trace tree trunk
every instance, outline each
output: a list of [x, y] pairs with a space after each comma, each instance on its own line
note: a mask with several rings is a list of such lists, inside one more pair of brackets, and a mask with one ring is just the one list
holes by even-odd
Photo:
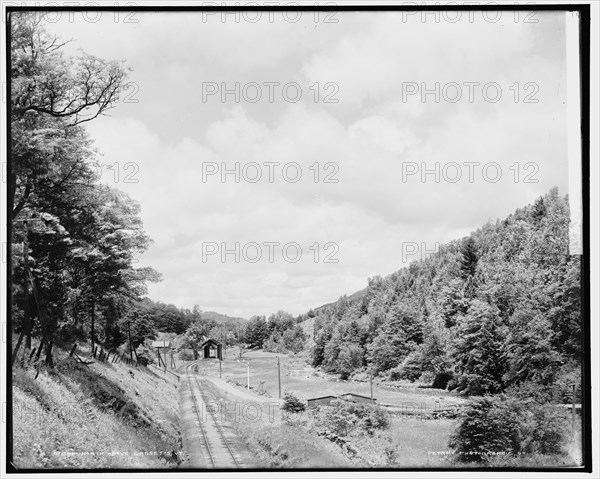
[[50, 340], [45, 342], [45, 352], [46, 356], [45, 358], [45, 362], [48, 367], [53, 368], [54, 366], [52, 354], [52, 350], [53, 342], [54, 341]]
[[94, 348], [95, 346], [95, 301], [92, 300], [91, 305], [91, 331], [90, 335], [91, 337], [91, 350], [95, 358]]
[[[129, 344], [130, 360], [133, 361], [133, 348], [131, 338], [130, 325], [129, 321], [127, 326], [128, 330], [128, 336]], [[136, 353], [136, 357], [137, 359], [137, 355]]]
[[45, 344], [44, 338], [42, 338], [38, 346], [37, 351], [34, 362], [36, 362], [39, 360], [42, 350], [43, 346], [44, 348], [44, 342]]
[[[7, 200], [12, 212], [15, 208], [15, 202], [14, 204], [16, 193], [16, 188], [17, 178], [15, 173], [11, 172], [7, 178], [7, 184], [8, 196]], [[11, 217], [14, 219], [14, 216]]]
[[35, 301], [32, 294], [28, 292], [25, 303], [24, 308], [24, 315], [23, 328], [25, 335], [26, 342], [25, 343], [25, 348], [29, 350], [31, 349], [31, 344], [33, 325], [33, 316], [32, 312]]
[[25, 349], [31, 349], [31, 334], [33, 327], [32, 308], [32, 304], [35, 300], [30, 292], [30, 276], [31, 274], [29, 268], [29, 247], [28, 234], [29, 230], [27, 222], [25, 222], [25, 234], [23, 248], [23, 259], [25, 276], [24, 283], [24, 315], [21, 335], [16, 349], [15, 358], [19, 348], [24, 334], [26, 337]]
[[19, 336], [19, 338], [17, 344], [13, 353], [12, 359], [12, 363], [10, 364], [14, 365], [14, 363], [18, 355], [19, 350], [24, 336], [24, 331], [22, 330]]
[[76, 296], [74, 301], [72, 310], [73, 316], [73, 323], [76, 328], [79, 322], [79, 310], [78, 308], [79, 296]]

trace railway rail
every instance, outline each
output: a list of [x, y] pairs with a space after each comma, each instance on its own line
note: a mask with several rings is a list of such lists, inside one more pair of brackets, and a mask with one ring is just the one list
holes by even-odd
[[[214, 413], [209, 407], [197, 375], [198, 362], [187, 365], [186, 372], [186, 376], [198, 424], [203, 440], [203, 451], [208, 467], [215, 469], [236, 469], [241, 468], [241, 464], [236, 457], [233, 449], [225, 434], [222, 426]], [[207, 411], [204, 418], [201, 411]]]

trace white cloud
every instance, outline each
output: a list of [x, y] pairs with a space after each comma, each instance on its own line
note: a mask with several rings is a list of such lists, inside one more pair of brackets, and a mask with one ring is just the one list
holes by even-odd
[[[123, 183], [123, 173], [118, 186], [140, 202], [146, 229], [156, 242], [141, 260], [163, 272], [164, 282], [150, 286], [151, 297], [188, 307], [196, 303], [206, 309], [247, 316], [285, 309], [297, 314], [365, 286], [368, 276], [390, 273], [404, 264], [403, 243], [412, 242], [429, 249], [479, 227], [489, 218], [502, 217], [556, 185], [566, 185], [564, 85], [561, 60], [555, 41], [543, 42], [562, 35], [561, 20], [546, 14], [542, 25], [515, 24], [510, 17], [502, 23], [398, 23], [398, 14], [341, 14], [337, 25], [287, 24], [245, 24], [199, 23], [191, 14], [144, 15], [139, 24], [129, 27], [107, 22], [95, 30], [81, 25], [63, 26], [85, 48], [101, 56], [122, 56], [133, 66], [140, 83], [139, 104], [121, 104], [112, 117], [89, 122], [89, 130], [108, 163], [137, 163], [136, 183]], [[297, 80], [305, 89], [302, 101], [259, 104], [202, 103], [200, 91], [201, 81], [237, 81]], [[434, 102], [402, 101], [402, 82], [496, 82], [502, 87], [503, 99], [495, 104], [487, 101]], [[216, 255], [203, 262], [202, 245], [207, 242], [226, 243], [228, 247], [270, 241], [301, 244], [302, 260], [295, 264], [283, 259], [278, 247], [274, 263], [266, 261], [266, 247], [261, 262], [233, 261], [231, 254], [223, 264]], [[259, 163], [263, 176], [259, 183], [220, 181], [217, 174], [203, 182], [202, 164], [243, 164]], [[417, 175], [403, 178], [407, 162], [443, 169], [450, 161], [462, 165], [463, 180], [453, 183], [428, 177], [424, 184]], [[476, 171], [476, 182], [467, 182], [465, 162], [496, 163], [502, 168], [502, 179], [494, 184], [482, 180], [480, 167]], [[308, 86], [329, 81], [339, 83], [338, 103], [314, 102]], [[302, 167], [302, 178], [295, 184], [282, 178], [283, 165], [294, 162]], [[537, 82], [536, 103], [523, 103], [524, 82]], [[324, 263], [324, 244], [336, 242], [338, 263]], [[536, 183], [524, 183], [524, 163], [537, 162]], [[274, 183], [267, 182], [267, 162], [277, 162]], [[513, 82], [519, 82], [520, 101], [514, 102]], [[310, 247], [318, 242], [321, 249], [318, 263]], [[514, 162], [519, 162], [520, 182], [514, 182]], [[338, 183], [323, 183], [328, 172]], [[319, 182], [313, 180], [318, 165]]]

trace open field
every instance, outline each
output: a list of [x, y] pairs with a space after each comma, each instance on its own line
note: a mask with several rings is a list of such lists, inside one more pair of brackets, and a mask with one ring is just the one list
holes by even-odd
[[[321, 373], [308, 365], [302, 358], [259, 351], [246, 351], [240, 361], [237, 348], [228, 350], [222, 365], [221, 377], [245, 389], [247, 382], [247, 364], [250, 364], [250, 390], [261, 396], [274, 398], [278, 397], [277, 355], [280, 359], [282, 392], [289, 391], [304, 399], [329, 395], [337, 395], [350, 392], [370, 396], [370, 382], [343, 381]], [[456, 407], [468, 403], [466, 398], [444, 390], [426, 388], [410, 385], [398, 385], [393, 388], [391, 383], [383, 383], [375, 379], [373, 387], [375, 398], [378, 404], [396, 405], [408, 413], [417, 411], [426, 413], [441, 409], [456, 409]], [[202, 361], [199, 369], [203, 374], [219, 377], [219, 365], [217, 361]]]

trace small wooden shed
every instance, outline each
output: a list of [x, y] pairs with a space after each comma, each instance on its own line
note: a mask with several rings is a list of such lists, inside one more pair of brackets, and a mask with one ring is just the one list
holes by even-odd
[[329, 395], [325, 396], [308, 399], [307, 400], [307, 405], [308, 407], [327, 406], [331, 405], [331, 401], [338, 399], [336, 396], [332, 395]]
[[217, 359], [222, 360], [222, 345], [216, 341], [209, 338], [203, 343], [200, 347], [202, 354], [203, 359]]
[[371, 403], [376, 401], [375, 397], [372, 399], [368, 396], [363, 395], [354, 393], [345, 393], [340, 396], [340, 398], [349, 401], [363, 403]]

